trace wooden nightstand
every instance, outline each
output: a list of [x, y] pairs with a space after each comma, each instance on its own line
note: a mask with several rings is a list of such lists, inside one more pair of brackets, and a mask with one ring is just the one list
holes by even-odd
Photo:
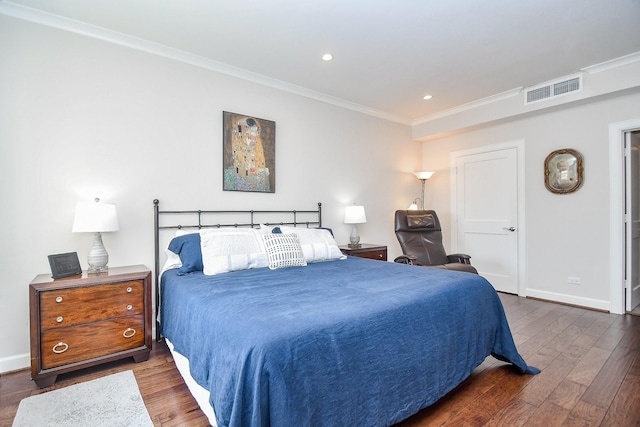
[[346, 255], [356, 256], [357, 257], [366, 258], [384, 261], [387, 261], [387, 246], [370, 244], [365, 244], [363, 243], [357, 248], [350, 247], [346, 245], [339, 246], [340, 250]]
[[54, 385], [59, 374], [127, 357], [133, 356], [136, 362], [147, 360], [152, 347], [152, 325], [151, 272], [143, 265], [111, 268], [107, 273], [80, 275], [62, 279], [53, 280], [49, 274], [38, 275], [29, 285], [31, 350], [31, 376], [39, 387]]

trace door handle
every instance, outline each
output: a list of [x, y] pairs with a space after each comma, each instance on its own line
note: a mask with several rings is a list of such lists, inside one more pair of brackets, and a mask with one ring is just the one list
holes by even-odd
[[513, 227], [503, 227], [504, 230], [512, 232], [516, 231], [516, 228], [512, 226]]

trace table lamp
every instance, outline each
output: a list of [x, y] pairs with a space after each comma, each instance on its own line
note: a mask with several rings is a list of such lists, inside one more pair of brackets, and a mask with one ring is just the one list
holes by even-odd
[[108, 272], [107, 264], [109, 259], [108, 254], [102, 242], [102, 232], [111, 232], [118, 231], [119, 227], [116, 209], [114, 204], [101, 203], [98, 197], [92, 202], [81, 202], [77, 204], [75, 214], [72, 232], [90, 232], [94, 233], [94, 237], [92, 246], [88, 256], [89, 274]]
[[357, 224], [361, 224], [367, 222], [365, 211], [363, 206], [359, 205], [352, 205], [354, 206], [349, 206], [345, 209], [344, 224], [353, 224], [352, 231], [350, 237], [350, 242], [348, 246], [355, 248], [361, 247], [360, 241], [360, 237], [357, 228]]

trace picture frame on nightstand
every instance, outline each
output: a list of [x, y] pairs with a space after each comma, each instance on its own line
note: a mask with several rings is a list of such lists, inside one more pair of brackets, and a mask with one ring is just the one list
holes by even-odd
[[49, 255], [48, 258], [52, 273], [52, 278], [55, 279], [74, 276], [82, 274], [82, 270], [78, 258], [77, 252], [66, 253]]

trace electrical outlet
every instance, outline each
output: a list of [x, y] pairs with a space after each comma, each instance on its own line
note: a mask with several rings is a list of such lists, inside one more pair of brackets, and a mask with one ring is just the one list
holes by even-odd
[[569, 284], [580, 285], [581, 283], [581, 279], [578, 277], [570, 277], [572, 276], [568, 277], [568, 282]]

